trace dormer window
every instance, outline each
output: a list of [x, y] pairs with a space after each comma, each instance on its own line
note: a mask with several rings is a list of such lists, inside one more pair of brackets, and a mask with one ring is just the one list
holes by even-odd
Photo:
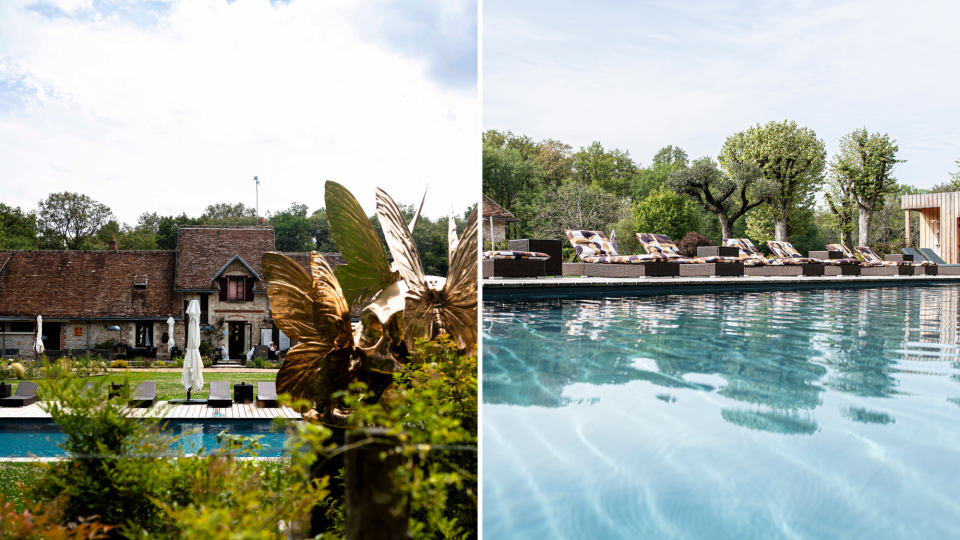
[[148, 275], [135, 275], [134, 280], [134, 289], [146, 289], [148, 281]]
[[226, 277], [220, 279], [220, 301], [237, 302], [253, 301], [253, 288], [254, 280], [250, 277]]

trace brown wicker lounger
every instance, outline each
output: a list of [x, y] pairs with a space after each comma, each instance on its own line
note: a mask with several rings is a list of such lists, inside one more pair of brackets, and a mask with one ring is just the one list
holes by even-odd
[[919, 268], [917, 267], [904, 265], [902, 266], [866, 266], [862, 268], [862, 275], [867, 276], [911, 276], [916, 275], [915, 268]]
[[36, 383], [28, 382], [20, 382], [14, 395], [6, 398], [0, 399], [0, 406], [5, 407], [23, 407], [40, 401], [37, 395], [38, 386]]
[[584, 273], [587, 277], [620, 278], [657, 277], [678, 277], [680, 273], [680, 266], [687, 266], [674, 263], [656, 261], [658, 262], [632, 263], [583, 263]]
[[745, 272], [747, 276], [765, 276], [769, 277], [776, 276], [803, 276], [807, 277], [824, 275], [824, 265], [820, 264], [812, 263], [811, 264], [789, 265], [745, 266]]
[[745, 275], [745, 268], [743, 263], [702, 263], [700, 264], [675, 264], [680, 267], [679, 275], [682, 277], [741, 277]]
[[580, 262], [578, 263], [562, 263], [562, 276], [577, 276], [577, 277], [585, 275], [585, 263]]
[[228, 408], [232, 406], [232, 401], [230, 395], [230, 383], [225, 381], [210, 382], [210, 389], [209, 396], [207, 400], [207, 407]]
[[489, 278], [498, 277], [505, 278], [530, 278], [545, 277], [545, 260], [527, 259], [486, 259], [482, 261], [482, 278]]
[[859, 265], [848, 264], [848, 265], [824, 266], [824, 275], [829, 276], [843, 275], [846, 276], [859, 276], [863, 275], [861, 266]]

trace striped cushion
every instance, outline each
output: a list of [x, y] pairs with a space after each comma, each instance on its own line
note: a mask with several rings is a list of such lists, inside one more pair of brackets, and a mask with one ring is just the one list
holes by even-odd
[[550, 256], [544, 253], [536, 252], [514, 251], [507, 251], [502, 250], [498, 251], [490, 251], [484, 252], [484, 259], [517, 260], [546, 260], [550, 258]]
[[682, 257], [678, 247], [670, 238], [664, 235], [647, 233], [637, 233], [637, 238], [643, 246], [647, 253], [654, 254], [662, 254], [671, 257]]
[[580, 258], [595, 256], [602, 256], [606, 257], [618, 255], [602, 231], [568, 230], [564, 231], [568, 239]]

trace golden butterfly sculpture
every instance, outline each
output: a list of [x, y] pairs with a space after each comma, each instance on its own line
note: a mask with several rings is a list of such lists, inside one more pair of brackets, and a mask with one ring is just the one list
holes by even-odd
[[441, 334], [449, 334], [454, 343], [462, 350], [472, 351], [476, 349], [477, 339], [477, 266], [478, 262], [477, 241], [477, 208], [472, 211], [465, 226], [461, 242], [456, 239], [455, 226], [451, 225], [449, 241], [451, 256], [446, 280], [430, 279], [424, 274], [419, 254], [402, 213], [392, 198], [379, 187], [376, 192], [378, 217], [395, 264], [407, 288], [403, 318], [403, 333], [408, 349], [412, 350], [416, 338], [432, 339]]
[[362, 346], [357, 343], [351, 325], [350, 310], [334, 273], [321, 253], [313, 252], [310, 256], [310, 275], [292, 259], [278, 253], [266, 253], [263, 257], [263, 270], [275, 323], [290, 338], [301, 342], [288, 351], [277, 377], [277, 392], [289, 394], [296, 399], [315, 401], [320, 421], [328, 425], [344, 426], [350, 411], [341, 401], [332, 397], [335, 391], [346, 389], [352, 381], [362, 381], [368, 385], [375, 401], [393, 381], [390, 373], [401, 369], [388, 352], [391, 340], [385, 335], [373, 345]]

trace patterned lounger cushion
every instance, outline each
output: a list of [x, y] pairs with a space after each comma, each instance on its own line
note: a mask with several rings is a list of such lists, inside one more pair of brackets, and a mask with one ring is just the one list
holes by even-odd
[[582, 261], [586, 257], [611, 257], [620, 255], [613, 248], [609, 241], [603, 232], [599, 231], [567, 230], [565, 232], [568, 239]]
[[652, 255], [648, 254], [636, 255], [596, 256], [590, 256], [582, 257], [582, 260], [587, 263], [598, 263], [631, 264], [635, 264], [653, 262], [671, 262], [670, 258], [657, 254]]
[[869, 261], [878, 265], [887, 266], [936, 266], [936, 264], [929, 261], [920, 261], [916, 262], [906, 261], [883, 261], [869, 246], [855, 246], [854, 249], [863, 257], [865, 261]]
[[664, 235], [645, 233], [637, 233], [637, 237], [646, 251], [650, 254], [661, 255], [669, 258], [669, 262], [684, 264], [727, 263], [732, 263], [741, 262], [740, 258], [716, 256], [692, 258], [681, 255], [680, 250], [670, 238]]
[[[816, 263], [832, 265], [859, 264], [859, 260], [852, 261], [845, 259], [822, 260], [804, 257], [789, 242], [767, 241], [768, 247], [781, 259], [785, 261], [784, 264], [818, 264]], [[787, 261], [800, 261], [798, 262], [785, 262]]]
[[[843, 253], [845, 259], [856, 259], [857, 257], [848, 247], [843, 244], [827, 244], [825, 248], [829, 251], [839, 251]], [[870, 261], [864, 260], [860, 261], [860, 265], [866, 267], [895, 266], [895, 262], [891, 261], [887, 261], [893, 264], [885, 264], [885, 261]]]
[[770, 264], [771, 261], [767, 260], [759, 250], [749, 239], [743, 238], [737, 239], [723, 238], [722, 243], [726, 246], [739, 248], [739, 255], [737, 259], [746, 266], [764, 266]]
[[546, 260], [550, 258], [548, 254], [537, 252], [513, 251], [507, 251], [501, 250], [499, 251], [490, 251], [484, 252], [484, 259], [518, 260]]

